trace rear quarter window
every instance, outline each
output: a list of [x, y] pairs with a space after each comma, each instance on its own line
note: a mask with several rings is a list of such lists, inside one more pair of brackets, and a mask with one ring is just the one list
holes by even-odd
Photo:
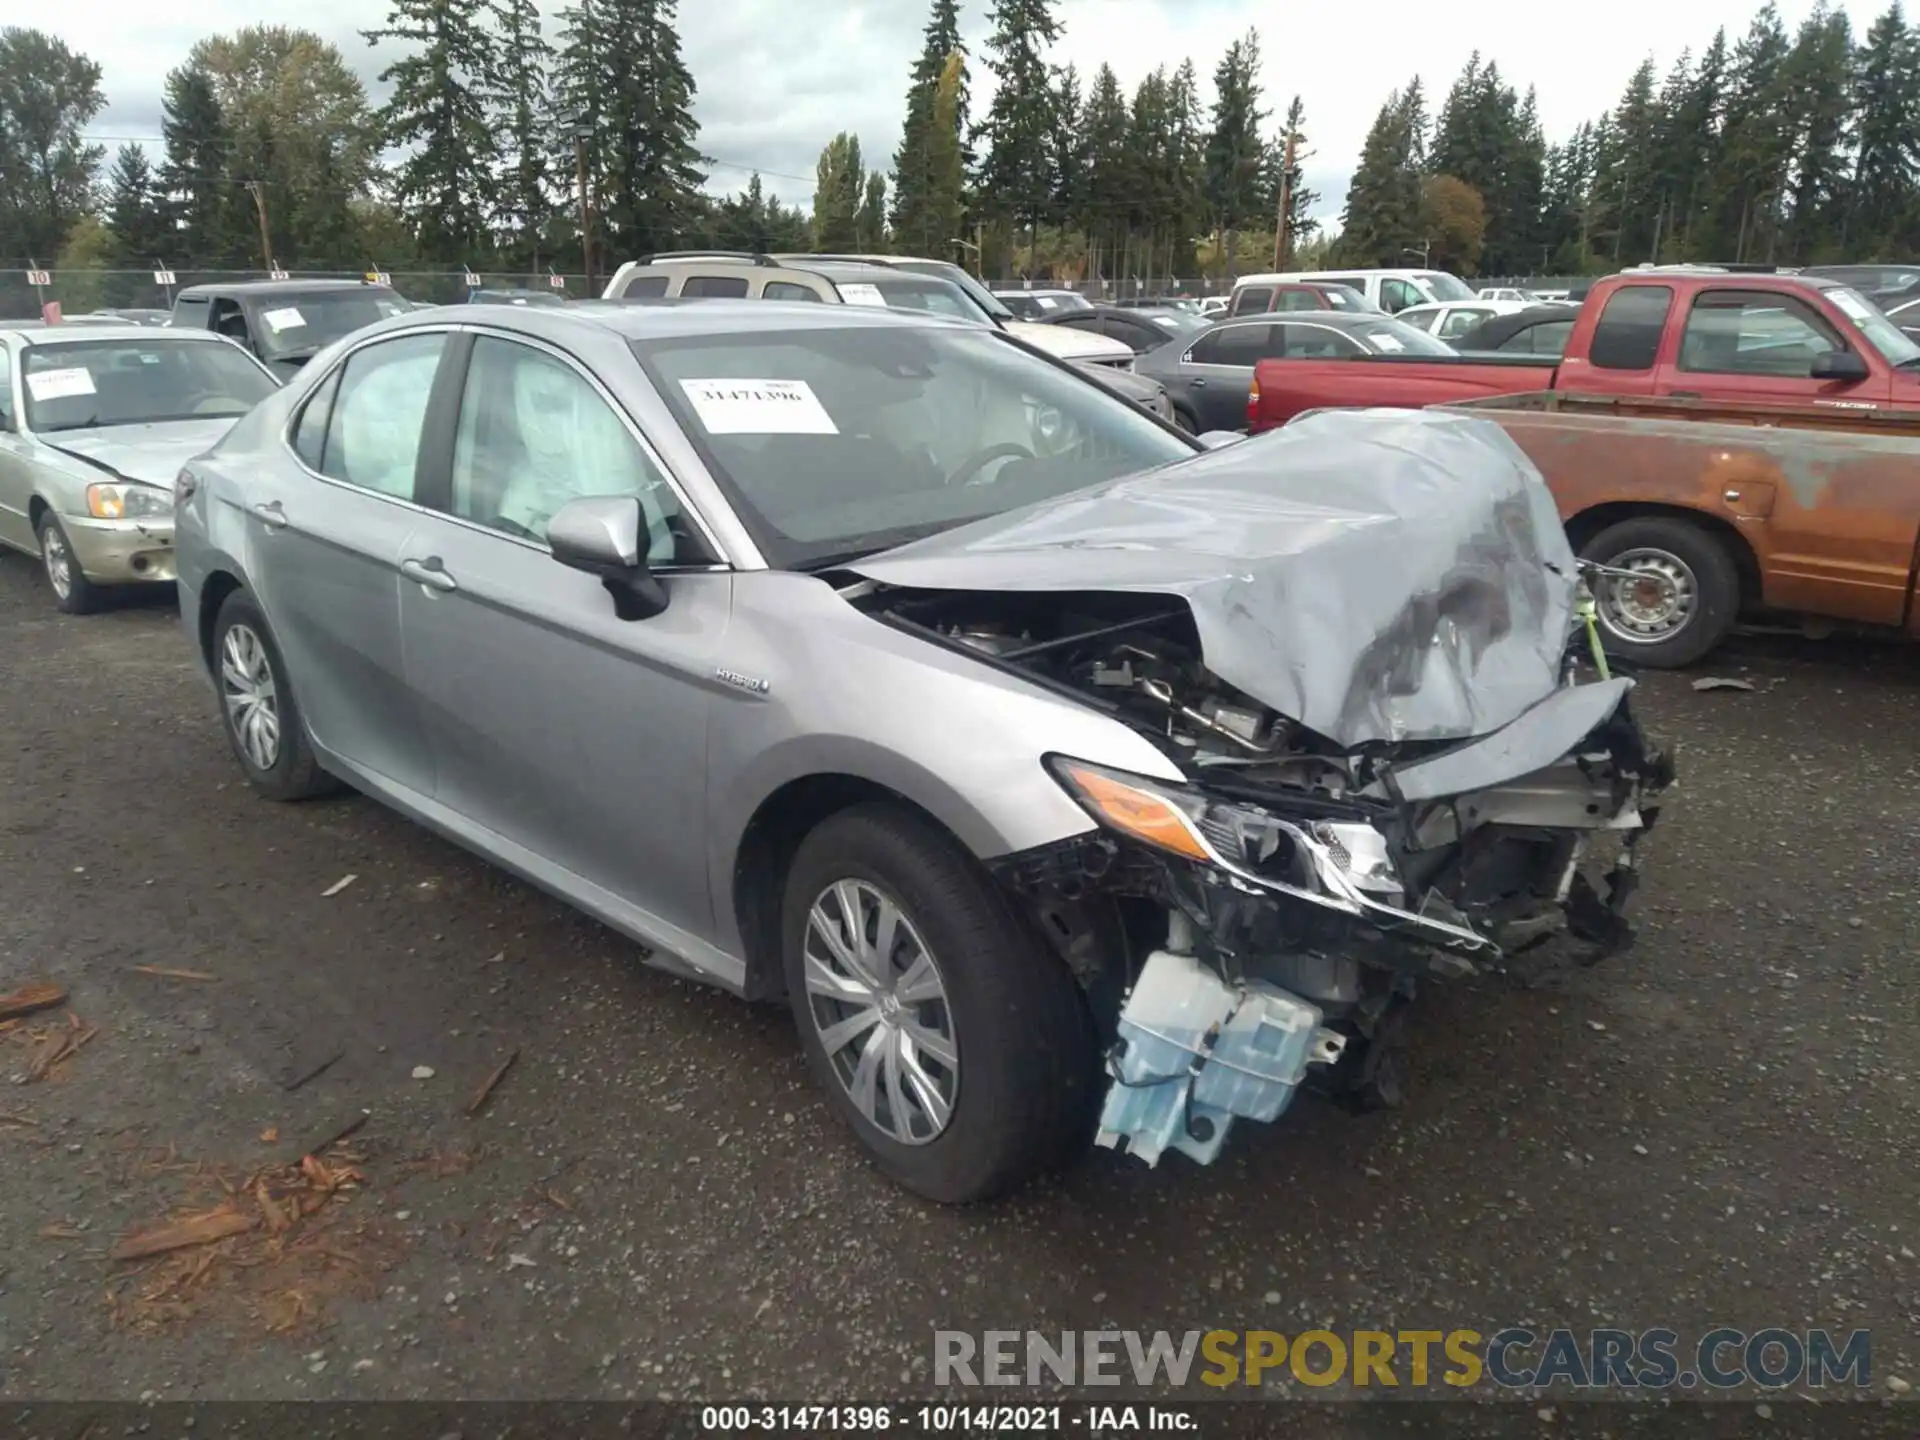
[[1628, 285], [1616, 291], [1607, 301], [1591, 338], [1588, 359], [1596, 368], [1642, 372], [1653, 368], [1674, 296], [1670, 286]]

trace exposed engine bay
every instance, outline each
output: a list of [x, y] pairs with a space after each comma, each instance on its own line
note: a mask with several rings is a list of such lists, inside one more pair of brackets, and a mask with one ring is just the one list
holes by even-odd
[[1306, 1078], [1361, 1109], [1400, 1101], [1405, 1019], [1418, 980], [1510, 967], [1555, 941], [1587, 964], [1632, 942], [1625, 910], [1637, 880], [1636, 847], [1658, 813], [1652, 801], [1672, 780], [1671, 761], [1648, 746], [1629, 710], [1626, 680], [1578, 684], [1572, 646], [1561, 689], [1491, 736], [1340, 745], [1221, 680], [1206, 667], [1192, 611], [1182, 598], [1152, 593], [921, 590], [867, 585], [847, 597], [880, 620], [1098, 708], [1152, 739], [1186, 777], [1173, 785], [1053, 756], [1054, 775], [1100, 827], [1073, 840], [1005, 858], [994, 867], [1078, 976], [1111, 1043], [1109, 1096], [1100, 1139], [1154, 1161], [1168, 1147], [1210, 1162], [1233, 1117], [1273, 1120]]

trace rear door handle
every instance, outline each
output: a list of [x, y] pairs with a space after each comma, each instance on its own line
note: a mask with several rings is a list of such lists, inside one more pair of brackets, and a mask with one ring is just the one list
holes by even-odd
[[280, 501], [272, 501], [251, 505], [251, 513], [272, 529], [284, 529], [289, 523]]
[[1190, 388], [1197, 389], [1202, 389], [1207, 387], [1207, 380], [1203, 377], [1195, 377], [1190, 380]]
[[423, 561], [411, 559], [402, 560], [400, 568], [406, 577], [437, 591], [452, 591], [458, 588], [456, 579], [445, 570], [443, 563], [436, 555]]

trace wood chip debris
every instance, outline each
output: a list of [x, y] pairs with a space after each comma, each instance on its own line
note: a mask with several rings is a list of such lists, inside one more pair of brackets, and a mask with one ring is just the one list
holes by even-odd
[[517, 1046], [494, 1068], [480, 1084], [466, 1108], [466, 1115], [472, 1116], [478, 1113], [502, 1079], [517, 1060], [519, 1052]]
[[322, 898], [332, 898], [347, 889], [357, 878], [357, 874], [349, 873], [322, 892]]
[[1750, 682], [1743, 679], [1723, 677], [1703, 677], [1692, 681], [1692, 688], [1696, 691], [1718, 691], [1727, 690], [1753, 692], [1756, 687]]
[[59, 1006], [66, 1001], [68, 993], [64, 987], [50, 982], [38, 982], [24, 987], [0, 997], [0, 1020], [10, 1020]]
[[115, 1261], [128, 1261], [215, 1242], [254, 1229], [260, 1220], [228, 1205], [199, 1215], [162, 1224], [125, 1236], [110, 1249], [109, 1258]]
[[98, 1029], [84, 1024], [74, 1012], [68, 1011], [66, 1028], [54, 1030], [40, 1041], [40, 1046], [29, 1066], [28, 1082], [38, 1082], [46, 1079], [56, 1067], [70, 1059], [98, 1033]]
[[131, 967], [134, 972], [162, 978], [198, 982], [212, 982], [218, 978], [212, 973], [201, 971], [154, 965], [136, 965]]

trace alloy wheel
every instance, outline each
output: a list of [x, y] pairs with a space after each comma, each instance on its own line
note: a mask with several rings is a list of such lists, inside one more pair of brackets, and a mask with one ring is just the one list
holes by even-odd
[[247, 624], [233, 624], [227, 629], [222, 646], [220, 674], [222, 694], [231, 728], [249, 760], [261, 771], [272, 770], [280, 754], [280, 719], [275, 682], [265, 646], [259, 635]]
[[803, 956], [809, 1015], [833, 1071], [861, 1114], [884, 1134], [900, 1144], [923, 1145], [938, 1137], [948, 1126], [958, 1094], [959, 1054], [947, 993], [935, 957], [897, 902], [866, 880], [842, 879], [821, 890], [809, 910]]
[[50, 584], [59, 598], [64, 601], [71, 597], [73, 560], [59, 528], [56, 524], [49, 522], [44, 524], [41, 534], [41, 548], [44, 567]]

